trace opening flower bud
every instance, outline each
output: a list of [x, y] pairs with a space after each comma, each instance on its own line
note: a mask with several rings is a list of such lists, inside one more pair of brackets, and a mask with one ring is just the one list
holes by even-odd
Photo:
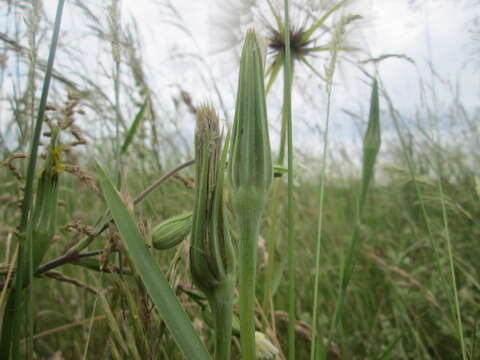
[[190, 266], [194, 284], [204, 292], [210, 304], [214, 320], [216, 337], [215, 348], [215, 360], [226, 360], [230, 359], [232, 310], [235, 266], [233, 252], [223, 206], [223, 186], [227, 147], [222, 151], [222, 137], [219, 130], [219, 120], [215, 110], [210, 106], [206, 105], [198, 108], [196, 113], [197, 119], [195, 135], [195, 185], [196, 183], [190, 254]]

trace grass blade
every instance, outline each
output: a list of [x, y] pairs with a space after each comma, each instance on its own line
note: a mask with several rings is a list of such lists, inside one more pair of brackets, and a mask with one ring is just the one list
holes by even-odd
[[[35, 125], [30, 152], [26, 181], [24, 198], [22, 203], [20, 224], [19, 229], [20, 239], [18, 254], [18, 268], [15, 277], [15, 289], [21, 289], [29, 270], [20, 265], [27, 263], [23, 258], [29, 254], [25, 250], [25, 246], [26, 232], [31, 210], [33, 199], [33, 192], [34, 178], [41, 132], [44, 118], [49, 89], [53, 71], [53, 67], [57, 46], [60, 30], [61, 21], [63, 12], [64, 0], [59, 0], [58, 2], [47, 66], [39, 106], [38, 114]], [[2, 331], [0, 343], [0, 358], [5, 359], [16, 358], [18, 354], [22, 313], [20, 309], [22, 305], [22, 291], [14, 291], [10, 295], [6, 305], [5, 314], [2, 325]]]
[[148, 104], [148, 98], [147, 98], [140, 108], [140, 109], [136, 115], [134, 120], [130, 128], [127, 133], [123, 144], [120, 151], [120, 155], [124, 155], [126, 152], [135, 135], [138, 128], [142, 121], [143, 121]]
[[149, 251], [133, 219], [129, 213], [119, 194], [102, 168], [97, 163], [97, 172], [102, 190], [109, 208], [123, 240], [127, 251], [150, 296], [158, 311], [179, 347], [188, 359], [196, 360], [211, 359], [200, 339], [162, 272]]

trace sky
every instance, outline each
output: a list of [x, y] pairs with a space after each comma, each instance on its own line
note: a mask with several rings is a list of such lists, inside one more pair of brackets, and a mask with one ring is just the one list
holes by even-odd
[[[360, 13], [364, 18], [353, 37], [353, 42], [363, 47], [373, 58], [385, 54], [404, 54], [415, 61], [416, 67], [404, 60], [392, 59], [386, 60], [380, 64], [379, 70], [384, 86], [402, 112], [413, 116], [420, 104], [419, 75], [428, 83], [433, 83], [441, 102], [446, 102], [453, 96], [447, 86], [442, 86], [441, 80], [459, 84], [462, 101], [467, 108], [478, 106], [480, 93], [480, 74], [476, 69], [477, 63], [471, 61], [471, 37], [467, 29], [475, 15], [468, 6], [473, 2], [469, 0], [422, 0], [415, 3], [407, 0], [353, 0], [348, 10]], [[216, 24], [218, 18], [226, 18], [223, 22], [228, 23], [229, 18], [225, 16], [225, 11], [219, 10], [217, 0], [203, 1], [176, 0], [175, 4], [195, 38], [197, 49], [190, 50], [188, 41], [184, 42], [189, 51], [197, 51], [203, 54], [221, 79], [226, 77], [235, 83], [237, 63], [224, 53], [214, 52], [225, 43], [225, 37], [220, 34], [222, 30]], [[138, 0], [134, 2], [126, 0], [123, 4], [123, 12], [143, 21], [141, 28], [144, 33], [146, 50], [148, 58], [157, 59], [161, 53], [157, 33], [165, 34], [161, 39], [163, 45], [168, 48], [168, 44], [182, 46], [182, 37], [174, 26], [164, 30], [164, 25], [155, 20], [160, 15], [150, 0]], [[334, 90], [332, 111], [338, 113], [345, 108], [356, 108], [368, 98], [370, 89], [362, 82], [366, 79], [354, 68], [340, 65], [337, 74], [337, 86]], [[358, 138], [351, 126], [343, 124], [343, 135]], [[325, 116], [319, 115], [315, 107], [311, 112], [307, 112], [309, 118], [318, 116], [318, 123], [323, 123]], [[305, 127], [297, 129], [297, 134], [304, 134], [308, 139], [311, 128]], [[307, 141], [317, 148], [318, 133]], [[432, 78], [429, 61], [441, 79]], [[297, 99], [298, 104], [297, 109], [307, 107], [302, 99]], [[308, 90], [315, 91], [315, 85]], [[364, 54], [358, 60], [366, 58]]]
[[[435, 89], [438, 108], [445, 107], [453, 97], [449, 84], [458, 87], [462, 102], [468, 110], [478, 106], [480, 93], [480, 75], [471, 56], [472, 40], [467, 28], [476, 14], [468, 7], [474, 0], [352, 0], [346, 11], [362, 14], [363, 18], [351, 36], [351, 41], [365, 50], [355, 58], [361, 60], [386, 54], [402, 54], [415, 61], [415, 66], [408, 61], [392, 58], [381, 62], [378, 69], [382, 83], [398, 108], [407, 117], [413, 117], [422, 103], [419, 84], [421, 79]], [[214, 78], [226, 104], [227, 112], [224, 116], [229, 122], [233, 116], [236, 83], [240, 40], [232, 39], [232, 32], [237, 35], [251, 25], [249, 16], [236, 16], [242, 7], [242, 0], [176, 0], [174, 10], [160, 5], [162, 1], [142, 0], [120, 0], [123, 26], [129, 24], [131, 18], [136, 18], [141, 37], [143, 57], [151, 86], [159, 96], [173, 97], [181, 88], [191, 93], [195, 103], [209, 101], [218, 104], [209, 75]], [[344, 62], [338, 65], [334, 81], [331, 112], [332, 143], [339, 142], [359, 145], [361, 129], [346, 118], [344, 110], [360, 114], [364, 125], [369, 101], [369, 85], [365, 76], [355, 67]], [[323, 84], [305, 69], [298, 69], [294, 84], [296, 88], [294, 99], [295, 141], [317, 155], [321, 150], [322, 136], [326, 115], [326, 94]], [[72, 51], [81, 50], [87, 53], [81, 59], [85, 71], [99, 71], [110, 59], [102, 58], [105, 45], [84, 34], [88, 31], [88, 24], [71, 0], [67, 0], [62, 28], [68, 35], [61, 37]], [[270, 119], [278, 119], [281, 90], [279, 85], [269, 98]], [[178, 120], [178, 126], [191, 136], [193, 127], [192, 119]], [[52, 19], [57, 1], [49, 0], [44, 2], [48, 14]], [[273, 143], [277, 139], [278, 127], [273, 126]], [[294, 23], [299, 12], [292, 9]], [[430, 63], [438, 77], [433, 76], [428, 64]], [[391, 129], [391, 124], [384, 122], [384, 129]], [[46, 54], [48, 48], [44, 47], [40, 52]], [[254, 22], [255, 26], [261, 30], [261, 24]], [[57, 62], [60, 66], [62, 59], [60, 54]], [[323, 67], [325, 61], [317, 63]], [[196, 61], [199, 56], [203, 62]]]

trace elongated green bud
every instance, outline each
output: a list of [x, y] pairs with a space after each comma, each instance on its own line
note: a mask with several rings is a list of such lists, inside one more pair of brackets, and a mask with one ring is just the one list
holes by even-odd
[[191, 246], [191, 271], [196, 285], [203, 291], [207, 291], [225, 278], [226, 274], [234, 270], [232, 249], [223, 208], [223, 182], [224, 174], [221, 165], [221, 149], [222, 137], [219, 130], [219, 121], [214, 109], [208, 105], [197, 108], [197, 123], [195, 135], [196, 166], [195, 177], [196, 185]]
[[264, 67], [261, 50], [254, 31], [250, 30], [247, 34], [242, 52], [235, 115], [232, 136], [229, 165], [229, 178], [234, 189], [247, 188], [263, 193], [267, 193], [272, 182], [273, 170], [266, 107], [264, 83]]
[[230, 356], [231, 338], [230, 340], [233, 305], [233, 296], [235, 265], [233, 251], [223, 207], [223, 190], [224, 172], [226, 161], [227, 145], [221, 152], [222, 142], [222, 137], [220, 133], [218, 116], [212, 107], [207, 105], [197, 108], [197, 122], [195, 134], [195, 195], [190, 253], [190, 265], [193, 281], [205, 294], [211, 306], [215, 327], [215, 360], [229, 360]]
[[168, 219], [155, 226], [152, 232], [152, 244], [155, 249], [163, 250], [171, 248], [182, 242], [192, 229], [192, 213], [188, 213], [175, 216]]
[[229, 160], [229, 177], [232, 187], [232, 203], [239, 226], [240, 238], [239, 248], [240, 254], [240, 307], [241, 349], [243, 359], [255, 359], [255, 283], [259, 229], [261, 217], [273, 178], [273, 170], [268, 128], [264, 83], [264, 66], [261, 52], [255, 32], [252, 30], [247, 33], [242, 52], [235, 114]]

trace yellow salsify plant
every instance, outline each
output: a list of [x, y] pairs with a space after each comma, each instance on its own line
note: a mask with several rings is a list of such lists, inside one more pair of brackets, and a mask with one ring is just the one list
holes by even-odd
[[242, 52], [235, 114], [229, 160], [229, 178], [232, 188], [232, 204], [239, 227], [239, 254], [240, 262], [239, 267], [240, 289], [240, 329], [242, 359], [255, 359], [255, 284], [259, 228], [261, 217], [271, 185], [273, 177], [273, 170], [266, 109], [264, 81], [264, 64], [261, 49], [255, 32], [251, 30], [247, 33]]
[[235, 284], [235, 259], [223, 206], [223, 188], [227, 149], [228, 143], [222, 153], [222, 138], [219, 128], [219, 119], [214, 109], [208, 104], [197, 109], [197, 121], [195, 135], [195, 195], [190, 252], [190, 268], [194, 284], [203, 291], [209, 302], [212, 312], [215, 335], [215, 360], [230, 360], [233, 302], [233, 291]]

